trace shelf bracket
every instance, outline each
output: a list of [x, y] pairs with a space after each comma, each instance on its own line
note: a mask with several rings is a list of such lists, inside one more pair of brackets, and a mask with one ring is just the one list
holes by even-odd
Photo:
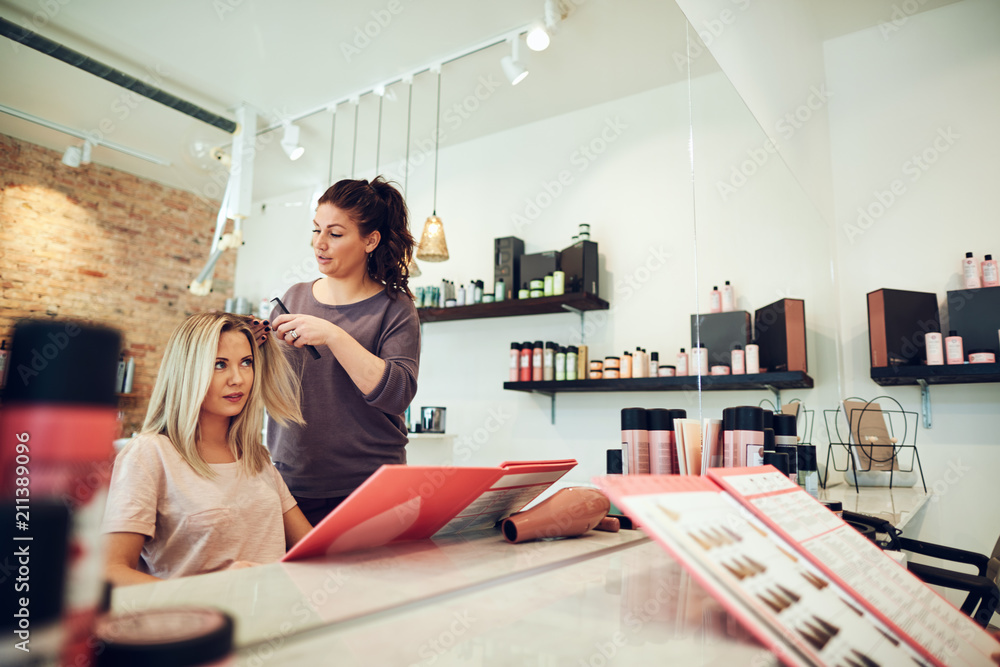
[[[561, 304], [561, 306], [565, 311], [576, 313], [580, 316], [580, 334], [581, 344], [585, 344], [585, 311], [576, 308], [567, 304]], [[555, 424], [553, 416], [553, 424]]]
[[923, 419], [923, 425], [925, 429], [930, 429], [932, 426], [932, 419], [930, 391], [929, 385], [925, 379], [920, 378], [917, 381], [921, 389], [921, 411]]
[[550, 414], [551, 424], [555, 426], [556, 420], [556, 392], [543, 391], [539, 390], [531, 390], [532, 393], [550, 397]]
[[775, 411], [776, 413], [781, 411], [781, 396], [780, 389], [770, 384], [765, 384], [765, 389], [769, 390], [773, 394], [774, 398]]

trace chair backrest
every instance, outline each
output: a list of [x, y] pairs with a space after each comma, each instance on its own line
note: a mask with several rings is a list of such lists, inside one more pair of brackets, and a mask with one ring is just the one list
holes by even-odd
[[994, 547], [987, 567], [986, 577], [999, 586], [1000, 586], [1000, 539], [999, 537]]

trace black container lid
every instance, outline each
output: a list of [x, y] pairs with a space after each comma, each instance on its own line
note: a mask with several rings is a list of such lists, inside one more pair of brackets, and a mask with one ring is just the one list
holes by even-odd
[[734, 408], [733, 427], [733, 431], [763, 431], [764, 426], [763, 423], [763, 409], [755, 406], [742, 406]]
[[669, 411], [671, 415], [672, 419], [676, 420], [677, 419], [682, 419], [686, 418], [686, 410], [682, 409], [670, 409]]
[[733, 350], [741, 350], [743, 349], [742, 345], [738, 344], [736, 344], [735, 346], [734, 344]]
[[675, 418], [671, 415], [671, 410], [661, 408], [647, 409], [647, 422], [649, 431], [674, 431], [673, 419]]
[[625, 431], [636, 430], [648, 430], [647, 421], [647, 413], [646, 409], [640, 408], [623, 408], [621, 411], [621, 430]]
[[797, 436], [797, 420], [794, 415], [782, 414], [773, 414], [773, 427], [775, 435], [786, 436]]
[[968, 350], [967, 353], [968, 355], [986, 353], [994, 353], [994, 350], [990, 349], [976, 349], [972, 350]]
[[623, 352], [623, 356], [631, 356], [631, 352], [630, 352], [627, 350]]
[[514, 350], [520, 350], [522, 347], [521, 343], [513, 342], [511, 344], [511, 349]]
[[950, 330], [949, 333], [949, 337], [957, 336], [958, 335], [956, 330]]
[[6, 386], [3, 392], [4, 401], [12, 403], [64, 403], [113, 406], [119, 405], [116, 395], [117, 367], [121, 345], [121, 335], [114, 329], [62, 320], [22, 320], [15, 325]]
[[735, 408], [729, 407], [731, 408], [724, 408], [722, 422], [723, 420], [722, 431], [730, 431], [734, 430], [735, 420]]
[[234, 626], [230, 615], [214, 609], [197, 607], [176, 607], [135, 611], [99, 618], [93, 633], [103, 649], [97, 659], [97, 667], [131, 667], [137, 665], [148, 667], [192, 667], [213, 663], [232, 654]]
[[655, 352], [650, 353], [650, 359], [653, 360], [658, 360], [659, 358], [658, 352], [657, 352], [653, 351]]
[[622, 449], [608, 449], [606, 452], [606, 474], [623, 474], [622, 455]]
[[685, 348], [681, 347], [683, 348], [680, 348], [680, 353], [685, 353]]
[[544, 343], [543, 341], [539, 340], [534, 342], [533, 347], [543, 347]]
[[763, 420], [763, 429], [773, 429], [773, 419], [774, 415], [771, 410], [762, 408]]
[[576, 346], [568, 346], [567, 349], [567, 353], [571, 352], [574, 353], [578, 353], [578, 347]]
[[772, 428], [764, 428], [763, 432], [764, 434], [763, 450], [766, 452], [776, 452], [775, 434]]
[[843, 506], [841, 501], [819, 501], [823, 504], [831, 511], [836, 512], [843, 512]]
[[785, 453], [788, 457], [789, 473], [793, 472], [797, 472], [797, 466], [798, 462], [797, 453], [797, 445], [776, 444], [775, 449], [776, 453]]
[[817, 470], [816, 453], [815, 445], [797, 445], [798, 470], [812, 471]]
[[706, 348], [706, 347], [705, 343], [700, 342], [697, 344], [697, 348]]
[[728, 280], [726, 280], [725, 283], [725, 285], [730, 285], [730, 281]]
[[763, 454], [763, 461], [764, 465], [772, 465], [782, 473], [787, 476], [789, 473], [788, 463], [789, 463], [788, 455], [785, 453], [781, 453], [769, 451], [765, 451]]
[[717, 286], [713, 286], [713, 291], [719, 290]]
[[992, 259], [992, 255], [990, 254], [986, 254], [984, 259], [986, 260], [984, 261], [991, 261]]
[[664, 365], [659, 365], [658, 368], [662, 369], [664, 368], [675, 369], [677, 368], [673, 365], [669, 365], [663, 364]]
[[966, 254], [966, 258], [971, 258], [973, 257], [973, 253], [971, 252], [967, 252]]
[[559, 345], [557, 349], [557, 354], [565, 354], [567, 350], [567, 348], [563, 346]]
[[548, 341], [549, 342], [545, 342], [544, 347], [547, 349], [555, 349], [559, 346], [556, 342]]
[[526, 349], [531, 350], [533, 347], [533, 343], [530, 341], [525, 341], [522, 345], [522, 349]]
[[617, 356], [609, 356], [605, 357], [606, 360], [610, 360], [612, 359], [617, 361], [620, 358]]

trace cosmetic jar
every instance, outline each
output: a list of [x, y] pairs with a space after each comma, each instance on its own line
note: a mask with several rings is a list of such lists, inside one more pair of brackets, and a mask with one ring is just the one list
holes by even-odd
[[527, 299], [530, 297], [530, 293], [528, 289], [524, 288], [522, 288], [518, 290], [518, 299]]
[[620, 371], [617, 369], [605, 369], [603, 372], [603, 379], [620, 379]]
[[447, 299], [445, 302], [445, 307], [451, 308], [452, 307], [456, 307], [457, 305], [457, 300], [455, 299]]
[[488, 294], [483, 294], [481, 303], [487, 303], [491, 304], [494, 303], [494, 295]]
[[543, 290], [539, 289], [532, 289], [529, 293], [529, 297], [532, 298], [537, 298], [545, 296]]
[[563, 295], [565, 292], [565, 271], [558, 270], [553, 272], [553, 295]]
[[730, 367], [727, 365], [715, 365], [711, 367], [711, 375], [730, 375]]
[[604, 359], [603, 365], [603, 370], [611, 370], [620, 371], [620, 361], [619, 357], [615, 356], [609, 356]]
[[533, 291], [537, 290], [542, 291], [544, 290], [544, 279], [534, 279], [529, 282], [529, 290]]
[[996, 362], [995, 353], [990, 350], [971, 350], [969, 353], [969, 364], [991, 364]]
[[603, 377], [603, 371], [597, 370], [599, 371], [591, 370], [589, 373], [589, 379], [602, 379]]
[[98, 618], [93, 634], [101, 649], [98, 653], [97, 667], [122, 667], [140, 665], [147, 667], [221, 667], [233, 664], [232, 655], [234, 627], [231, 617], [216, 609], [195, 607], [178, 607], [174, 608], [153, 609], [108, 615]]
[[594, 360], [589, 362], [589, 370], [592, 372], [596, 371], [600, 372], [603, 371], [604, 366], [602, 361], [598, 360]]
[[676, 371], [675, 366], [669, 365], [660, 365], [658, 368], [658, 377], [676, 377]]

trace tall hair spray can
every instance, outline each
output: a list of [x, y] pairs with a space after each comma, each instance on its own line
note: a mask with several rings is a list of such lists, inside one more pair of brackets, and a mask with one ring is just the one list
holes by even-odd
[[646, 410], [642, 408], [622, 408], [621, 413], [621, 431], [623, 454], [623, 466], [627, 466], [625, 474], [650, 474], [650, 445]]
[[[57, 320], [19, 322], [15, 327], [10, 372], [0, 411], [0, 495], [7, 503], [27, 499], [32, 509], [50, 501], [69, 509], [69, 545], [65, 553], [67, 578], [63, 599], [61, 664], [91, 664], [95, 648], [89, 640], [103, 590], [104, 556], [100, 529], [114, 457], [113, 441], [118, 433], [116, 385], [117, 363], [121, 341], [117, 330]], [[32, 532], [44, 529], [33, 510], [24, 521], [21, 536], [32, 537]], [[48, 572], [41, 572], [31, 582], [33, 594], [36, 582], [42, 592]]]

